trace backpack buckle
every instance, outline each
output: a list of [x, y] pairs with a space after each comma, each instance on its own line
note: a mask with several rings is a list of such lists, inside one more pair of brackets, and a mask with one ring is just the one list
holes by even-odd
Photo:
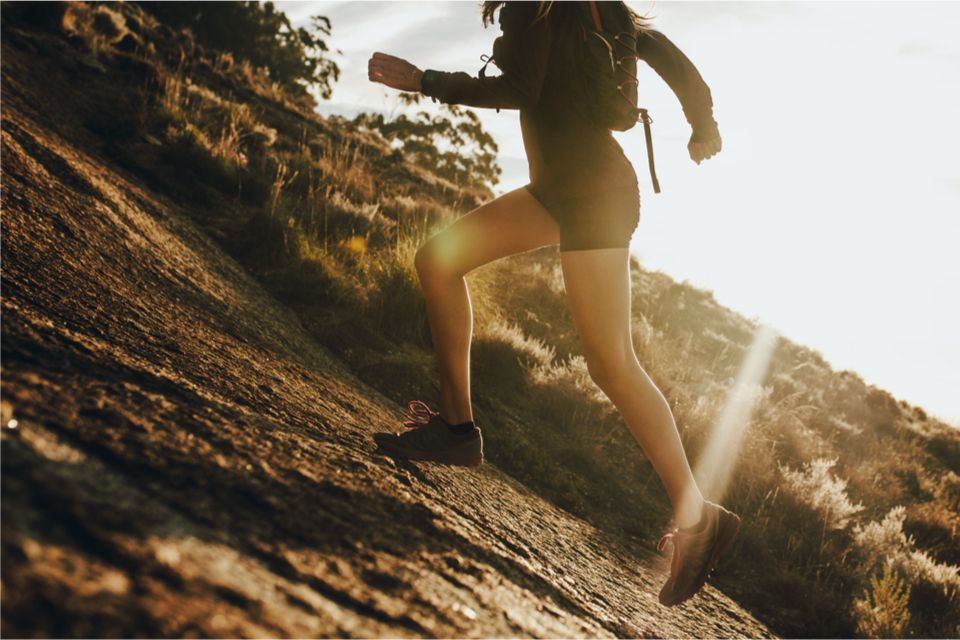
[[494, 60], [493, 56], [489, 56], [488, 54], [481, 54], [480, 58], [483, 62], [484, 60], [484, 64], [481, 68], [478, 73], [479, 77], [485, 78], [485, 70], [487, 66], [490, 62]]

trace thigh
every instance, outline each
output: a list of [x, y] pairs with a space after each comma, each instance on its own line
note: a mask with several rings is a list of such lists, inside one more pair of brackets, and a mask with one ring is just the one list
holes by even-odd
[[631, 329], [631, 285], [629, 265], [629, 248], [602, 248], [598, 249], [565, 251], [560, 253], [562, 270], [568, 305], [588, 363], [616, 364], [635, 357], [633, 347]]
[[530, 193], [524, 186], [504, 194], [462, 216], [429, 239], [423, 248], [433, 259], [442, 261], [444, 267], [455, 271], [463, 275], [476, 268], [497, 259], [544, 246], [559, 244], [560, 238], [559, 225], [549, 213]]

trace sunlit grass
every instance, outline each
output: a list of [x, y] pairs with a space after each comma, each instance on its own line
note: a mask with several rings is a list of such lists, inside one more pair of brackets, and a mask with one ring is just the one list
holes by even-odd
[[338, 189], [365, 202], [374, 199], [375, 191], [373, 176], [370, 170], [368, 162], [359, 142], [348, 140], [335, 141], [329, 138], [321, 138], [319, 142], [319, 154], [315, 161], [315, 166], [319, 170], [321, 179], [326, 183], [336, 185]]

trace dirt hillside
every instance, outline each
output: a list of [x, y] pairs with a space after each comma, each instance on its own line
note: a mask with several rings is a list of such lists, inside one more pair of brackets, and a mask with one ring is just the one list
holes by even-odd
[[474, 471], [400, 462], [374, 452], [372, 432], [397, 426], [402, 409], [362, 382], [307, 334], [293, 313], [276, 302], [184, 214], [177, 204], [116, 167], [101, 153], [60, 136], [32, 110], [5, 63], [2, 123], [2, 393], [2, 634], [14, 636], [770, 636], [770, 631], [712, 586], [681, 608], [665, 609], [655, 600], [665, 574], [664, 561], [628, 539], [615, 539], [539, 498], [489, 463]]

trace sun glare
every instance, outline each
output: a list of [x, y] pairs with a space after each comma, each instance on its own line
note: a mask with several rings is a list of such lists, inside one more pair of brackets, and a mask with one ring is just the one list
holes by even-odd
[[762, 391], [762, 386], [778, 336], [777, 332], [769, 325], [761, 324], [756, 331], [752, 342], [721, 412], [713, 426], [706, 446], [696, 462], [694, 469], [695, 478], [703, 493], [709, 499], [715, 501], [722, 500], [731, 476], [740, 446], [743, 434]]

